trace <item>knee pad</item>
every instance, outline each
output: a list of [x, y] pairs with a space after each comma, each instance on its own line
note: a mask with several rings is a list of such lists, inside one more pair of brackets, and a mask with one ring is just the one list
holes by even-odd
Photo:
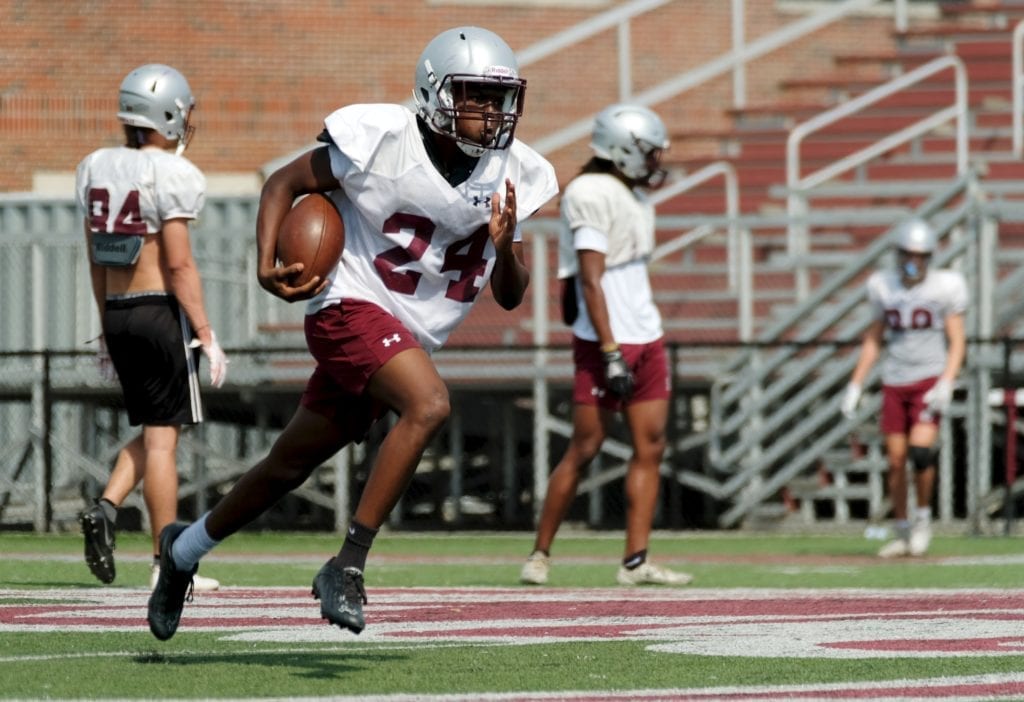
[[922, 472], [933, 466], [937, 463], [938, 451], [932, 448], [916, 446], [909, 447], [909, 458], [915, 472]]

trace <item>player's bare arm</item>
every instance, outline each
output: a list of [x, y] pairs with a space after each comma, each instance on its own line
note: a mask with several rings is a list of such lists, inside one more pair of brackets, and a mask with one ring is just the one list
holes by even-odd
[[592, 324], [598, 336], [598, 341], [602, 349], [616, 345], [616, 341], [611, 330], [611, 323], [606, 301], [601, 283], [605, 270], [605, 254], [601, 252], [583, 249], [578, 251], [579, 274], [584, 302]]
[[203, 301], [201, 282], [191, 249], [187, 220], [175, 219], [164, 222], [162, 231], [161, 268], [166, 272], [168, 289], [172, 292], [184, 311], [200, 342], [208, 347], [212, 342], [212, 332]]
[[885, 324], [884, 320], [874, 320], [865, 332], [858, 360], [851, 377], [850, 383], [862, 386], [869, 372], [881, 354]]
[[947, 359], [945, 368], [942, 377], [952, 382], [960, 372], [966, 353], [966, 338], [964, 314], [949, 314], [945, 320], [945, 326], [948, 342]]
[[511, 180], [506, 179], [505, 207], [501, 207], [500, 196], [496, 193], [491, 196], [491, 216], [488, 227], [490, 236], [496, 251], [496, 259], [491, 281], [492, 289], [495, 299], [503, 309], [510, 310], [518, 306], [522, 301], [529, 283], [529, 271], [524, 262], [522, 244], [513, 241], [517, 220], [515, 187]]
[[258, 267], [257, 274], [260, 285], [269, 292], [290, 302], [310, 298], [320, 293], [330, 281], [315, 276], [303, 285], [293, 286], [291, 282], [296, 274], [303, 270], [303, 264], [297, 263], [286, 266], [278, 266], [275, 256], [278, 230], [285, 216], [289, 212], [296, 197], [313, 192], [325, 192], [339, 188], [340, 184], [331, 171], [328, 147], [320, 147], [301, 155], [269, 176], [261, 192], [256, 226]]

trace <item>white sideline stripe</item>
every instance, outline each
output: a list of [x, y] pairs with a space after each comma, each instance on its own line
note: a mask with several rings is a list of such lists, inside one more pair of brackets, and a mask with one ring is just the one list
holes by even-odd
[[[694, 698], [711, 700], [733, 696], [769, 696], [804, 695], [817, 692], [823, 693], [820, 697], [800, 697], [804, 700], [835, 700], [829, 693], [899, 690], [910, 687], [925, 690], [944, 687], [1014, 684], [1022, 681], [1019, 673], [916, 679], [898, 679], [878, 681], [792, 685], [667, 688], [627, 690], [600, 690], [530, 691], [499, 693], [477, 692], [473, 693], [432, 695], [428, 694], [362, 695], [340, 697], [287, 697], [259, 698], [264, 702], [271, 700], [282, 702], [320, 702], [342, 699], [354, 702], [499, 702], [505, 700], [656, 700]], [[925, 694], [919, 697], [871, 697], [857, 696], [858, 700], [881, 699], [897, 699], [901, 702], [933, 702], [937, 699], [954, 699]], [[1006, 695], [972, 695], [970, 699], [999, 700], [1020, 699], [1018, 694]], [[218, 698], [218, 702], [252, 702], [252, 698]], [[165, 698], [164, 702], [193, 702], [193, 698]], [[114, 699], [105, 702], [137, 702], [131, 698]], [[194, 656], [196, 652], [181, 652], [178, 656]], [[71, 702], [67, 699], [47, 698], [54, 702]], [[166, 654], [165, 658], [175, 658], [176, 654]], [[263, 656], [269, 651], [253, 652]], [[282, 649], [283, 654], [297, 651]]]
[[[524, 559], [517, 557], [447, 557], [442, 561], [432, 558], [375, 556], [370, 555], [368, 568], [381, 568], [420, 565], [440, 566], [449, 565], [521, 565]], [[297, 568], [322, 565], [324, 557], [312, 554], [280, 555], [212, 554], [203, 560], [204, 565], [218, 564], [293, 565]], [[835, 572], [839, 569], [858, 571], [871, 564], [861, 558], [854, 563], [843, 563], [844, 556], [835, 556], [836, 563], [815, 563], [787, 562], [783, 559], [778, 563], [744, 563], [749, 566], [775, 570], [799, 569], [803, 572]], [[1003, 554], [999, 555], [933, 557], [920, 562], [929, 565], [951, 566], [982, 565], [999, 566], [1024, 564], [1024, 554]], [[6, 552], [0, 552], [0, 561], [13, 561], [77, 563], [82, 562], [82, 555]], [[558, 565], [616, 566], [614, 559], [582, 556], [558, 558]], [[721, 562], [705, 560], [700, 553], [692, 556], [659, 557], [658, 562], [666, 565], [682, 567]], [[119, 554], [117, 558], [119, 562], [148, 563], [152, 561], [152, 556], [143, 552]]]
[[[502, 587], [459, 586], [371, 586], [367, 592], [391, 603], [420, 602], [429, 597], [441, 598], [445, 602], [492, 602], [496, 598], [519, 597], [534, 602], [577, 602], [582, 597], [596, 601], [621, 601], [624, 593], [629, 593], [629, 600], [682, 601], [731, 598], [744, 599], [846, 599], [853, 597], [868, 599], [912, 598], [929, 595], [940, 596], [1017, 596], [1023, 589], [1006, 587], [962, 588], [920, 587], [916, 588], [701, 588], [689, 586], [674, 588], [632, 587], [578, 588], [524, 586]], [[148, 602], [150, 590], [142, 587], [90, 586], [36, 589], [20, 588], [0, 588], [0, 598], [41, 601], [53, 600], [76, 604], [123, 602], [128, 603]], [[311, 599], [309, 585], [289, 586], [223, 586], [217, 591], [196, 593], [198, 605], [219, 599], [241, 604], [292, 602], [298, 592], [302, 599]], [[240, 598], [231, 595], [257, 592], [264, 595]]]

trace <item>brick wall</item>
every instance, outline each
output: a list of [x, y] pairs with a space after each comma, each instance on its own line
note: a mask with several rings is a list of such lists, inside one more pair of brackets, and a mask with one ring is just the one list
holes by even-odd
[[[120, 143], [122, 133], [114, 115], [118, 85], [127, 70], [145, 62], [165, 62], [186, 74], [197, 97], [197, 136], [188, 156], [209, 175], [226, 172], [253, 173], [270, 161], [312, 142], [326, 113], [348, 102], [402, 102], [410, 96], [415, 61], [426, 42], [439, 31], [462, 23], [492, 28], [517, 51], [623, 2], [533, 5], [361, 0], [307, 0], [135, 2], [95, 1], [76, 2], [0, 0], [4, 45], [0, 73], [0, 191], [30, 191], [34, 172], [71, 172], [80, 158], [96, 147]], [[517, 135], [528, 142], [597, 110], [617, 97], [616, 33], [612, 29], [567, 51], [524, 68], [529, 84], [526, 116]], [[639, 92], [724, 53], [730, 46], [729, 2], [718, 0], [677, 0], [632, 22], [633, 82]], [[825, 69], [833, 52], [890, 47], [891, 19], [857, 18], [819, 32], [788, 49], [765, 58], [748, 69], [749, 104], [775, 100], [779, 79]], [[732, 89], [727, 79], [657, 106], [674, 133], [724, 127]], [[778, 12], [774, 0], [747, 0], [747, 37], [756, 38], [799, 17]], [[589, 154], [583, 140], [550, 155], [564, 183]], [[672, 153], [678, 157], [713, 150], [712, 142], [681, 140]]]

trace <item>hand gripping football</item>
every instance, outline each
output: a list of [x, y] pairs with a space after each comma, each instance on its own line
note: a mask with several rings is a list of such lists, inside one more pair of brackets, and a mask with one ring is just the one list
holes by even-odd
[[299, 286], [307, 282], [315, 275], [322, 279], [330, 277], [342, 254], [345, 243], [345, 231], [342, 219], [332, 202], [325, 194], [312, 193], [297, 202], [283, 220], [278, 232], [276, 255], [281, 264], [287, 266], [300, 261], [304, 266], [304, 270], [293, 279], [292, 285]]

